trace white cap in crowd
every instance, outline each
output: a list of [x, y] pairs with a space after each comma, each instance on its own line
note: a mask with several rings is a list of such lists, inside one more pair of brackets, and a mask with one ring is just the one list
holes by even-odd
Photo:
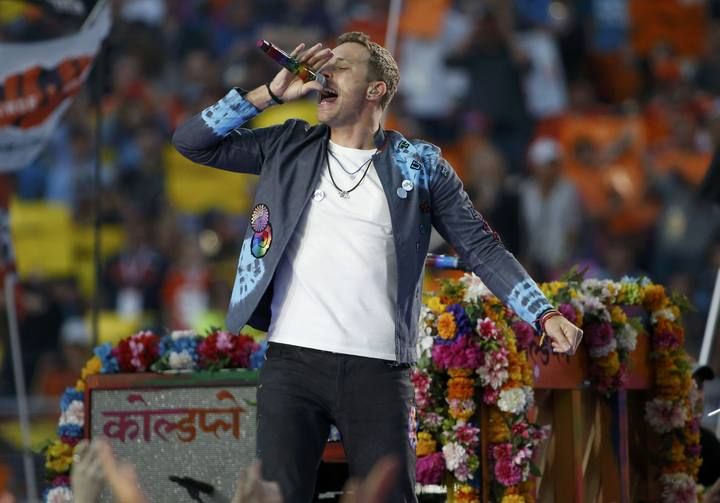
[[559, 143], [554, 139], [547, 137], [540, 137], [533, 142], [530, 147], [528, 153], [528, 160], [531, 166], [542, 166], [555, 161], [559, 161], [562, 157], [562, 149]]

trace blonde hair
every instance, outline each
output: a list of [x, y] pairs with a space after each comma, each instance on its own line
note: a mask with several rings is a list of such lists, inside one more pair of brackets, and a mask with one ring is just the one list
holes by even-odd
[[356, 43], [364, 46], [368, 51], [370, 55], [368, 62], [368, 76], [370, 80], [382, 81], [386, 84], [387, 92], [382, 98], [380, 103], [382, 108], [385, 109], [395, 94], [397, 90], [399, 79], [399, 69], [397, 64], [391, 53], [385, 48], [371, 40], [367, 34], [360, 32], [347, 32], [340, 35], [337, 39], [337, 46], [346, 43]]

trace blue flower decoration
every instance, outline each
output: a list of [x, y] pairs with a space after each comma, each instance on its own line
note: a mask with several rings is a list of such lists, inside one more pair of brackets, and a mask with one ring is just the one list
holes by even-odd
[[94, 353], [102, 362], [101, 373], [106, 374], [119, 372], [118, 360], [112, 355], [112, 344], [108, 342], [96, 347], [93, 351]]
[[78, 391], [73, 388], [67, 387], [61, 398], [60, 407], [62, 412], [65, 412], [69, 406], [71, 402], [76, 400], [81, 402], [84, 400], [84, 396], [82, 392]]
[[58, 427], [57, 432], [59, 437], [65, 437], [75, 439], [80, 439], [83, 435], [83, 429], [81, 426], [74, 424], [66, 424]]
[[193, 360], [197, 361], [199, 357], [197, 350], [199, 336], [189, 337], [181, 337], [175, 340], [174, 341], [171, 335], [165, 335], [160, 342], [160, 351], [161, 357], [163, 357], [170, 352], [180, 353], [180, 352], [185, 351], [192, 356]]
[[462, 306], [458, 304], [454, 304], [447, 306], [446, 311], [452, 313], [454, 316], [456, 324], [457, 335], [459, 336], [466, 335], [472, 333], [473, 329], [470, 320]]

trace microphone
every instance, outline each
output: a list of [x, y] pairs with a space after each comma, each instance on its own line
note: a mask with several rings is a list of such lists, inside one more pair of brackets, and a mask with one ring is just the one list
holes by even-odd
[[196, 480], [190, 477], [181, 477], [170, 475], [168, 479], [186, 489], [189, 495], [192, 500], [203, 502], [200, 498], [200, 493], [203, 493], [211, 495], [214, 493], [214, 488], [211, 484], [201, 481]]
[[324, 76], [316, 72], [305, 64], [300, 62], [277, 47], [270, 42], [262, 39], [257, 41], [257, 47], [277, 63], [292, 73], [296, 75], [305, 82], [316, 80], [325, 88], [326, 80]]

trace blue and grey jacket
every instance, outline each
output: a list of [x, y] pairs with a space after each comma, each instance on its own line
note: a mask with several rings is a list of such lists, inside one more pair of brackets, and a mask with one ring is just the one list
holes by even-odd
[[[269, 327], [274, 272], [318, 183], [326, 158], [330, 129], [324, 125], [312, 126], [301, 120], [288, 120], [282, 125], [248, 130], [240, 127], [260, 112], [237, 90], [232, 90], [222, 99], [181, 125], [174, 134], [173, 142], [178, 151], [194, 162], [226, 170], [260, 175], [252, 216], [243, 241], [227, 318], [228, 329], [236, 331], [248, 324], [264, 331]], [[451, 244], [468, 267], [480, 277], [492, 292], [505, 302], [525, 321], [532, 323], [551, 305], [511, 253], [507, 251], [484, 219], [473, 207], [456, 173], [442, 157], [439, 148], [426, 142], [405, 139], [399, 132], [379, 129], [375, 136], [374, 164], [389, 204], [397, 262], [397, 284], [395, 342], [397, 362], [412, 363], [415, 359], [424, 262], [429, 244], [431, 225]]]

